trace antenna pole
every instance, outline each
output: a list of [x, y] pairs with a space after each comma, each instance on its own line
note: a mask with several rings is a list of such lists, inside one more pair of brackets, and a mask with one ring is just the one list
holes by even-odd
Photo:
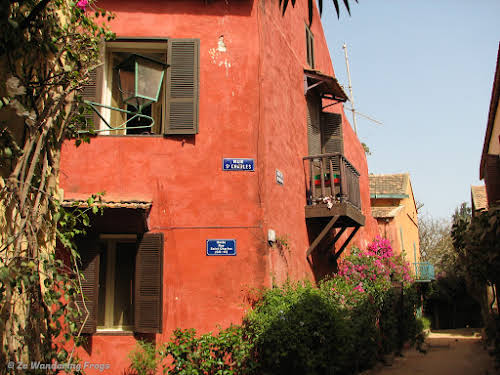
[[347, 47], [345, 43], [344, 42], [343, 46], [346, 64], [348, 80], [348, 86], [350, 94], [350, 100], [352, 108], [351, 109], [355, 134], [357, 135], [356, 113], [355, 109], [353, 93], [351, 81], [350, 71], [349, 64], [347, 49]]

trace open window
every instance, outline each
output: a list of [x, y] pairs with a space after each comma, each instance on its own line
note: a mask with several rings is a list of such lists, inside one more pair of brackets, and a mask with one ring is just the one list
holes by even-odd
[[[162, 274], [163, 252], [163, 233], [146, 233], [141, 237], [131, 234], [102, 234], [81, 240], [78, 244], [79, 251], [81, 255], [81, 269], [84, 277], [81, 281], [83, 296], [89, 315], [86, 321], [82, 320], [84, 324], [82, 333], [91, 334], [97, 331], [131, 331], [145, 333], [161, 332], [162, 324]], [[81, 298], [77, 303], [84, 312], [84, 303]], [[85, 320], [85, 312], [81, 318]]]
[[[90, 111], [85, 114], [87, 128], [92, 128], [102, 134], [113, 135], [123, 135], [176, 134], [185, 135], [198, 133], [199, 81], [199, 39], [153, 39], [119, 38], [111, 42], [106, 43], [103, 47], [102, 56], [103, 64], [91, 72], [89, 82], [84, 86], [82, 94], [85, 100], [101, 104], [94, 107], [98, 109], [99, 115]], [[131, 104], [124, 103], [120, 92], [117, 67], [132, 55], [137, 55], [166, 64], [166, 70], [161, 84], [158, 101], [144, 106], [141, 113], [152, 118], [154, 122], [154, 126], [148, 127], [151, 123], [148, 118], [139, 116], [134, 117], [133, 113], [135, 109]], [[110, 124], [111, 130], [106, 124]]]

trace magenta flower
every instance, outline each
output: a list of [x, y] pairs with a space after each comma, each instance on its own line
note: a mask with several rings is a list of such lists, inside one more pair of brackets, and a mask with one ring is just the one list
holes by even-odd
[[354, 288], [354, 289], [360, 292], [365, 292], [365, 290], [364, 290], [362, 285], [364, 284], [361, 282], [355, 287]]
[[88, 0], [79, 0], [76, 5], [79, 8], [83, 11], [85, 11], [87, 6], [88, 6]]

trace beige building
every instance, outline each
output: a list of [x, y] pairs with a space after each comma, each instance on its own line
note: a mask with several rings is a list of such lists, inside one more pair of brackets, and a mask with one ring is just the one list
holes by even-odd
[[401, 174], [392, 174], [370, 175], [370, 192], [372, 211], [372, 215], [376, 218], [381, 235], [390, 240], [395, 254], [404, 254], [405, 259], [411, 264], [420, 262], [420, 254], [417, 211], [409, 174], [403, 173]]

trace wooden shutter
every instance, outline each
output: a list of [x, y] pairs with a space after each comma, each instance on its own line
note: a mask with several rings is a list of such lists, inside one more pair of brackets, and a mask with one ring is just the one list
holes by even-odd
[[306, 27], [306, 57], [307, 63], [310, 67], [314, 69], [314, 37], [310, 29], [306, 23], [305, 29]]
[[327, 153], [333, 153], [338, 152], [342, 154], [344, 153], [343, 135], [342, 128], [342, 117], [340, 114], [323, 112], [321, 114], [321, 129], [322, 133], [321, 138], [321, 146], [322, 152]]
[[500, 199], [500, 155], [488, 154], [486, 155], [485, 172], [485, 183], [486, 187], [489, 206], [495, 205]]
[[[89, 81], [83, 86], [82, 93], [83, 100], [91, 101], [98, 103], [102, 103], [102, 85], [104, 73], [104, 55], [105, 47], [104, 43], [101, 43], [100, 47], [101, 60], [102, 64], [89, 72]], [[83, 114], [86, 121], [86, 125], [81, 130], [99, 129], [100, 125], [100, 117], [87, 105]], [[95, 109], [100, 110], [100, 106]]]
[[311, 95], [307, 97], [307, 120], [308, 142], [308, 151], [309, 155], [316, 155], [321, 154], [321, 136], [319, 115], [320, 113], [320, 107], [319, 98]]
[[136, 258], [135, 283], [135, 298], [134, 323], [136, 332], [147, 333], [152, 333], [161, 332], [162, 326], [162, 283], [163, 279], [162, 275], [163, 253], [163, 233], [145, 233], [140, 243]]
[[[87, 314], [85, 307], [86, 306], [89, 312], [89, 316], [83, 327], [82, 333], [87, 334], [91, 334], [96, 332], [97, 322], [97, 318], [99, 282], [99, 264], [100, 256], [97, 238], [88, 238], [78, 242], [77, 247], [80, 253], [81, 261], [81, 270], [83, 277], [81, 280], [82, 291], [83, 295], [78, 295], [76, 303], [82, 312], [79, 323], [81, 327]], [[83, 302], [82, 297], [84, 298], [85, 306]]]
[[199, 80], [199, 39], [172, 39], [168, 41], [167, 62], [168, 64], [166, 82], [167, 86], [166, 91], [166, 105], [164, 134], [194, 134], [198, 133]]

